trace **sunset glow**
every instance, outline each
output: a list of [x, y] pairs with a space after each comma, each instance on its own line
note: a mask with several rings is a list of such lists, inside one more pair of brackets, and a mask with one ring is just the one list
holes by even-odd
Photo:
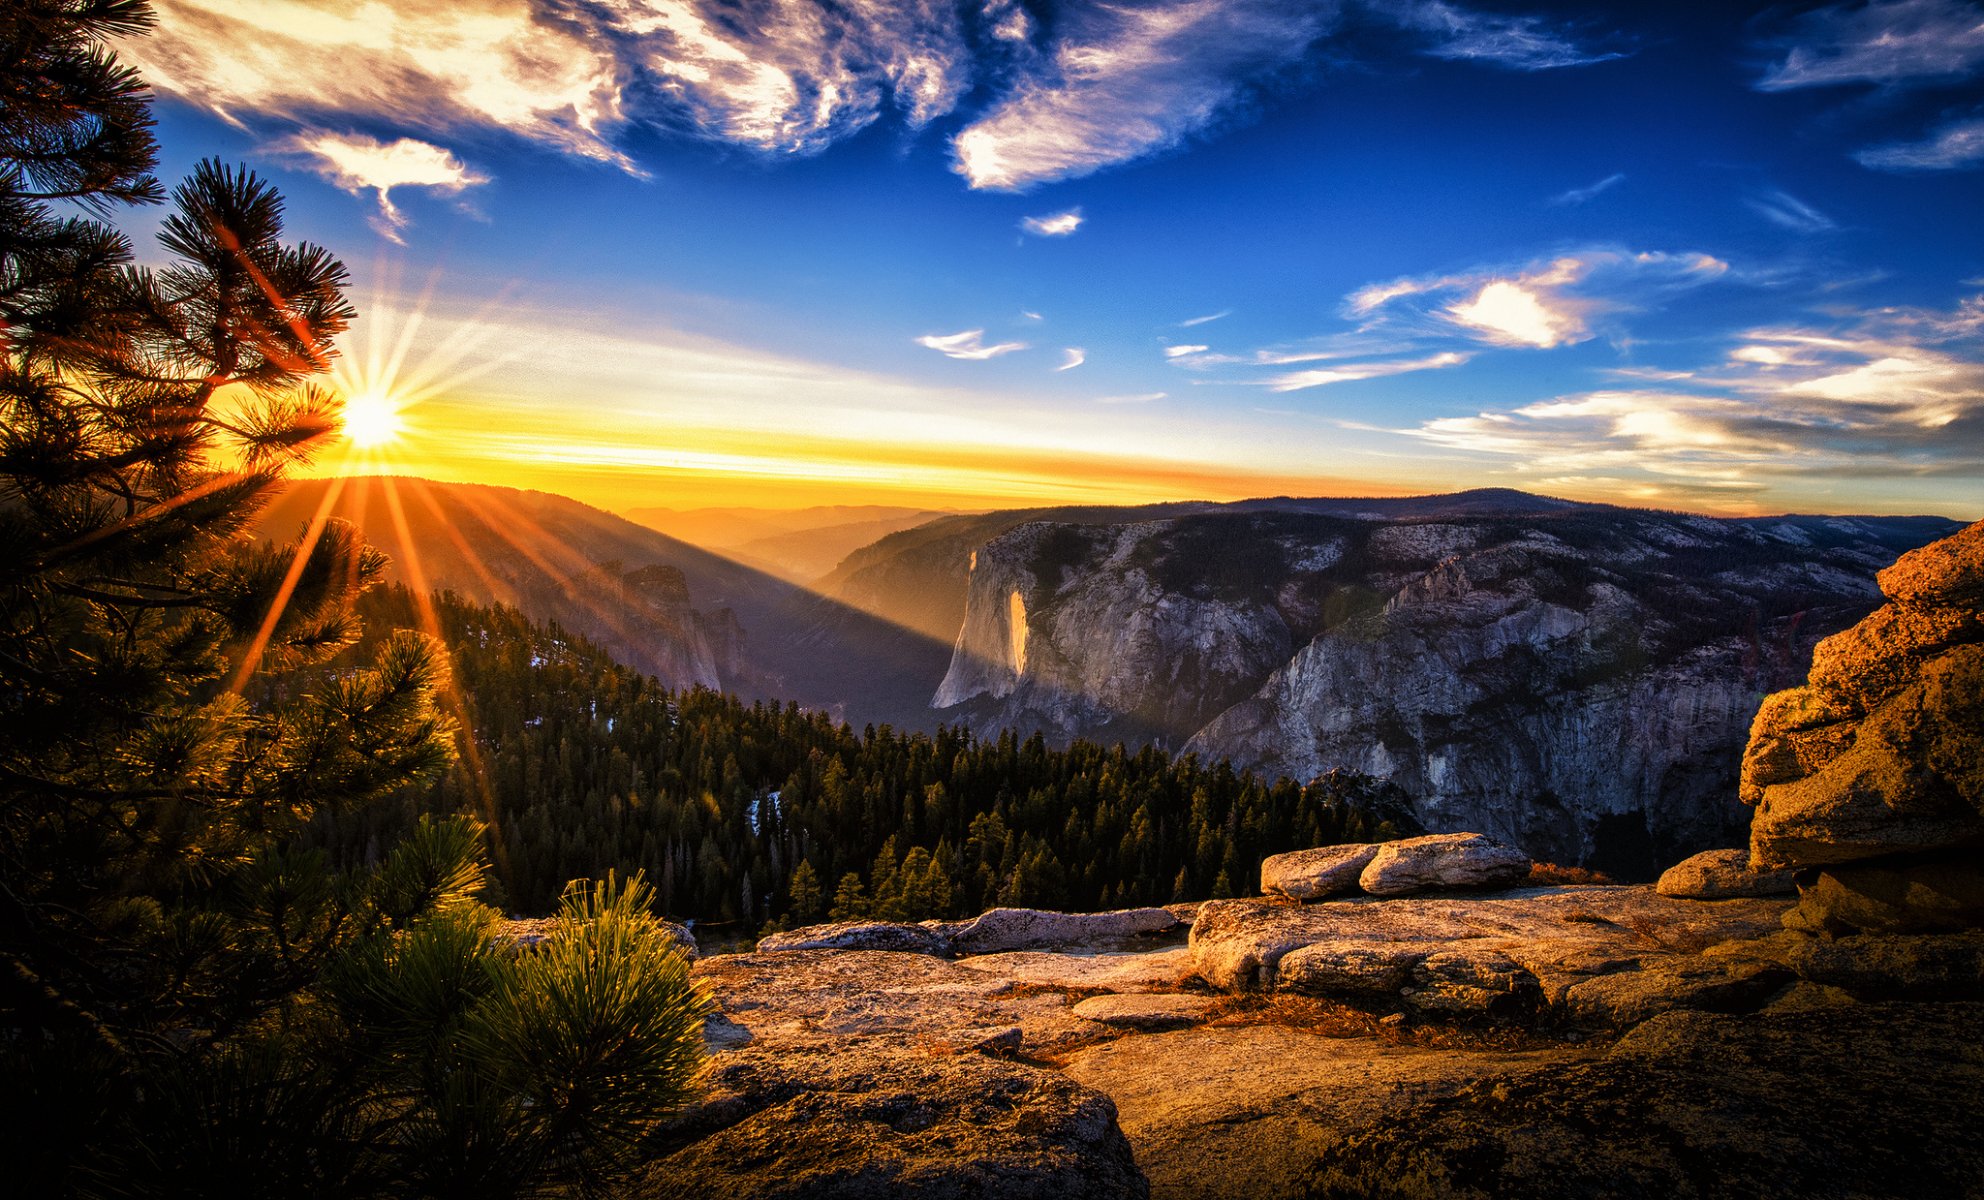
[[1052, 6], [1052, 21], [1007, 5], [793, 7], [703, 3], [561, 12], [527, 0], [356, 7], [343, 0], [267, 5], [161, 0], [159, 29], [124, 46], [158, 91], [168, 177], [219, 150], [279, 179], [298, 228], [352, 266], [360, 312], [339, 368], [349, 439], [380, 471], [555, 490], [604, 507], [861, 503], [1000, 505], [1516, 487], [1574, 498], [1714, 511], [1984, 512], [1984, 298], [1983, 157], [1964, 125], [1984, 56], [1915, 61], [1920, 30], [1974, 28], [1975, 0], [1879, 0], [1867, 6], [1486, 6], [1389, 0], [1334, 7], [1241, 0]]

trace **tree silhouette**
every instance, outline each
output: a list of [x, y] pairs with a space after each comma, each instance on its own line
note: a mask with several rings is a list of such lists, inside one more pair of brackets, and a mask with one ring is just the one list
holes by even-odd
[[448, 766], [456, 732], [434, 704], [446, 668], [438, 645], [405, 631], [381, 640], [364, 661], [321, 668], [360, 636], [353, 605], [386, 565], [349, 527], [332, 523], [283, 548], [254, 546], [243, 534], [266, 496], [337, 429], [337, 401], [311, 384], [351, 317], [344, 267], [324, 248], [284, 242], [282, 198], [253, 173], [203, 161], [176, 191], [159, 237], [168, 265], [143, 269], [108, 217], [118, 206], [162, 202], [145, 87], [104, 45], [151, 23], [141, 0], [12, 0], [0, 14], [0, 1068], [37, 1103], [8, 1129], [10, 1182], [30, 1194], [518, 1194], [547, 1184], [591, 1186], [624, 1164], [641, 1131], [682, 1101], [699, 1058], [702, 999], [638, 880], [574, 892], [544, 950], [520, 955], [484, 906], [483, 828], [463, 819], [419, 823], [376, 867], [342, 872], [295, 840], [314, 818], [361, 807]]

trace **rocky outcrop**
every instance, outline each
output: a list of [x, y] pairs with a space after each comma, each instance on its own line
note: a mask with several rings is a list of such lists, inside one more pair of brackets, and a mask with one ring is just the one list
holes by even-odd
[[961, 1195], [1001, 1200], [1140, 1200], [1150, 1194], [1108, 1097], [1056, 1073], [967, 1053], [936, 1058], [884, 1042], [752, 1047], [718, 1055], [706, 1084], [712, 1096], [671, 1132], [680, 1146], [653, 1162], [632, 1195], [666, 1200], [687, 1196], [735, 1197], [741, 1200], [948, 1200]]
[[1660, 895], [1690, 899], [1711, 900], [1761, 896], [1791, 895], [1796, 891], [1792, 872], [1788, 870], [1757, 871], [1750, 868], [1750, 855], [1746, 848], [1703, 851], [1664, 871], [1655, 885]]
[[1022, 908], [995, 908], [970, 921], [947, 926], [949, 947], [956, 954], [973, 955], [1030, 950], [1095, 950], [1180, 929], [1181, 920], [1165, 908], [1149, 907], [1096, 913], [1064, 913]]
[[1450, 1094], [1391, 1106], [1373, 1120], [1343, 1127], [1323, 1143], [1301, 1194], [1320, 1198], [1478, 1198], [1554, 1200], [1567, 1196], [1687, 1196], [1710, 1200], [1809, 1200], [1813, 1197], [1954, 1197], [1975, 1195], [1984, 1171], [1984, 1140], [1976, 1135], [1984, 1076], [1984, 1051], [1975, 1032], [1984, 1025], [1984, 1004], [1936, 1006], [1823, 1006], [1743, 1018], [1677, 1012], [1654, 1018], [1596, 1060], [1551, 1064], [1474, 1083]]
[[1261, 889], [1263, 893], [1298, 900], [1311, 900], [1358, 891], [1360, 874], [1380, 850], [1377, 844], [1360, 843], [1328, 846], [1273, 855], [1263, 860], [1261, 870]]
[[1357, 881], [1363, 891], [1374, 896], [1397, 896], [1427, 891], [1459, 889], [1493, 889], [1511, 886], [1527, 876], [1533, 863], [1528, 855], [1477, 833], [1435, 834], [1384, 843], [1361, 872]]
[[1803, 891], [1798, 922], [1806, 928], [1829, 930], [1961, 929], [1984, 924], [1984, 654], [1984, 522], [1907, 555], [1878, 575], [1889, 603], [1862, 622], [1818, 645], [1808, 685], [1769, 697], [1757, 716], [1744, 760], [1741, 798], [1758, 807], [1751, 829], [1751, 859], [1760, 868], [1818, 869]]
[[1678, 857], [1743, 836], [1746, 814], [1733, 797], [1738, 763], [1759, 694], [1803, 678], [1812, 642], [1853, 622], [1879, 600], [1872, 575], [1895, 555], [1955, 526], [1916, 519], [1792, 519], [1731, 521], [1570, 505], [1468, 509], [1403, 521], [1345, 506], [1305, 511], [1293, 500], [1289, 512], [1254, 508], [1108, 523], [1102, 517], [1021, 523], [969, 549], [967, 605], [948, 673], [932, 704], [977, 729], [1040, 728], [1056, 739], [1155, 740], [1301, 780], [1340, 767], [1398, 783], [1413, 799], [1415, 820], [1429, 830], [1477, 829], [1544, 859], [1647, 880]]
[[[1193, 965], [1208, 984], [1234, 991], [1286, 992], [1397, 1004], [1427, 1017], [1540, 1017], [1591, 1026], [1622, 1027], [1669, 1008], [1753, 1008], [1796, 974], [1778, 956], [1747, 944], [1777, 931], [1788, 901], [1749, 899], [1710, 903], [1670, 899], [1638, 886], [1524, 889], [1490, 896], [1447, 895], [1401, 899], [1362, 898], [1295, 907], [1251, 900], [1215, 901], [1204, 905], [1190, 937]], [[1735, 951], [1704, 955], [1703, 950], [1734, 945]]]
[[805, 927], [772, 934], [760, 939], [757, 945], [758, 952], [832, 950], [892, 951], [945, 956], [951, 951], [950, 943], [940, 932], [918, 925], [882, 921], [852, 920]]

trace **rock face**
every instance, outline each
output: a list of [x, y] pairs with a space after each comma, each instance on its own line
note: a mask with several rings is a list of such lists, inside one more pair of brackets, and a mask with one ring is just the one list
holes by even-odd
[[1383, 844], [1358, 876], [1358, 883], [1364, 892], [1379, 896], [1394, 896], [1426, 891], [1457, 889], [1489, 889], [1511, 886], [1526, 877], [1533, 863], [1527, 854], [1476, 833], [1432, 834]]
[[1298, 908], [1252, 900], [1213, 901], [1203, 907], [1190, 938], [1193, 965], [1208, 984], [1233, 991], [1289, 992], [1366, 1001], [1392, 1000], [1428, 1017], [1541, 1017], [1577, 1025], [1623, 1027], [1672, 1008], [1751, 1009], [1796, 975], [1777, 952], [1749, 944], [1778, 930], [1787, 900], [1744, 899], [1710, 902], [1670, 899], [1638, 886], [1524, 889], [1500, 894], [1330, 901]]
[[1741, 1018], [1677, 1012], [1648, 1021], [1596, 1061], [1555, 1064], [1473, 1084], [1456, 1093], [1399, 1105], [1324, 1144], [1302, 1194], [1332, 1200], [1369, 1197], [1528, 1200], [1626, 1195], [1699, 1197], [1703, 1200], [1807, 1200], [1812, 1197], [1954, 1197], [1975, 1195], [1984, 1173], [1984, 1140], [1977, 1137], [1977, 1100], [1984, 1083], [1984, 1004], [1829, 1007]]
[[1751, 861], [1764, 868], [1820, 868], [1805, 892], [1799, 920], [1812, 929], [1958, 929], [1984, 924], [1984, 625], [1984, 525], [1983, 521], [1950, 538], [1905, 555], [1878, 576], [1889, 603], [1859, 624], [1819, 644], [1807, 686], [1770, 696], [1757, 716], [1743, 763], [1742, 798], [1758, 807], [1751, 831]]
[[1399, 519], [1340, 503], [1288, 501], [1283, 511], [1253, 507], [1108, 523], [1106, 515], [1024, 523], [958, 553], [968, 595], [949, 670], [931, 703], [980, 730], [1039, 727], [1055, 739], [1155, 740], [1303, 780], [1339, 767], [1394, 781], [1415, 799], [1414, 819], [1429, 830], [1477, 829], [1544, 859], [1650, 880], [1665, 863], [1742, 836], [1745, 812], [1733, 799], [1739, 760], [1759, 694], [1803, 678], [1812, 642], [1855, 621], [1879, 600], [1872, 575], [1896, 554], [1953, 530], [1952, 522], [1900, 519], [1720, 520], [1565, 504], [1518, 496]]
[[1359, 876], [1379, 851], [1378, 844], [1345, 844], [1279, 854], [1263, 859], [1261, 871], [1262, 893], [1300, 900], [1318, 899], [1359, 890]]
[[1796, 891], [1790, 870], [1758, 871], [1751, 870], [1749, 851], [1741, 849], [1703, 851], [1664, 871], [1655, 887], [1661, 895], [1681, 898], [1710, 900], [1757, 896], [1789, 895]]

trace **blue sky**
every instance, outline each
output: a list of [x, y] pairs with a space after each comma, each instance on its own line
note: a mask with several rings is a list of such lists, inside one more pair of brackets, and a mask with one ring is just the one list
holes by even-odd
[[1951, 0], [1777, 6], [1216, 0], [1131, 4], [645, 0], [159, 0], [160, 29], [119, 48], [156, 86], [168, 177], [211, 153], [254, 165], [289, 195], [293, 232], [333, 247], [352, 268], [364, 317], [348, 341], [343, 385], [399, 404], [407, 435], [389, 447], [397, 470], [542, 487], [610, 506], [847, 501], [973, 505], [1513, 486], [1581, 498], [1720, 511], [1984, 511], [1984, 5]]

